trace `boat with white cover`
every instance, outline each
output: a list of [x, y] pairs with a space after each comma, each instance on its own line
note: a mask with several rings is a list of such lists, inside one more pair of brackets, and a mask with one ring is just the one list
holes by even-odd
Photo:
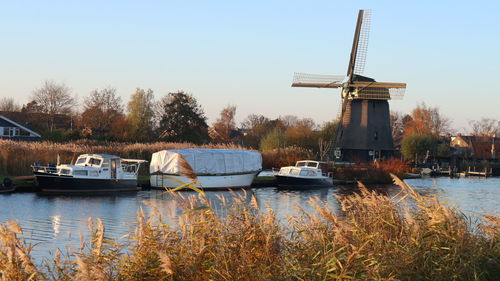
[[244, 150], [222, 149], [191, 148], [189, 149], [184, 149], [164, 150], [153, 153], [150, 165], [150, 182], [152, 188], [165, 189], [175, 188], [194, 181], [191, 179], [183, 176], [183, 162], [187, 161], [190, 167], [196, 176], [197, 180], [192, 186], [206, 190], [220, 190], [244, 188], [249, 188], [256, 174], [262, 170], [262, 157], [260, 153], [253, 151]]
[[138, 185], [137, 178], [140, 164], [148, 161], [135, 159], [124, 159], [114, 155], [102, 154], [82, 154], [77, 159], [75, 164], [68, 164], [43, 166], [36, 164], [32, 166], [37, 185], [43, 192], [71, 193], [92, 192], [106, 192], [129, 191], [136, 191], [140, 189]]
[[333, 186], [333, 180], [332, 173], [328, 171], [328, 164], [325, 162], [309, 160], [304, 160], [302, 161], [297, 161], [295, 166], [289, 166], [280, 168], [279, 172], [275, 176], [279, 188], [305, 188], [326, 187]]

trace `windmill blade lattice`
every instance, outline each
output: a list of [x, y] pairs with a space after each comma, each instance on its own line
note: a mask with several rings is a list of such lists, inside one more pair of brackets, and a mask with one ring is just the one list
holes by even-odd
[[322, 83], [326, 84], [335, 83], [342, 83], [346, 80], [346, 76], [344, 75], [326, 75], [318, 74], [298, 73], [294, 73], [293, 82], [294, 83]]
[[354, 73], [360, 75], [364, 73], [366, 58], [368, 45], [369, 37], [371, 22], [371, 10], [368, 9], [363, 11], [363, 15], [362, 22], [360, 30], [359, 39], [357, 48], [356, 57], [354, 68]]

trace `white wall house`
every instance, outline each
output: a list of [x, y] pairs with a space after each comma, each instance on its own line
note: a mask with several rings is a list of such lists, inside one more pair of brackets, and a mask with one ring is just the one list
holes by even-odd
[[0, 114], [0, 139], [24, 140], [37, 140], [41, 138], [41, 135], [15, 122]]

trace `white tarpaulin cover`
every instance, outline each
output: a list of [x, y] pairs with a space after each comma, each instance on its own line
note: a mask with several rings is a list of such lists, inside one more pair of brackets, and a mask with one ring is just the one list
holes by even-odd
[[242, 173], [254, 171], [260, 171], [262, 168], [262, 158], [260, 153], [252, 151], [225, 149], [211, 149], [195, 148], [193, 149], [184, 149], [164, 150], [153, 153], [150, 165], [150, 173], [160, 172], [166, 174], [178, 174], [180, 171], [180, 154], [186, 159], [196, 174], [225, 174]]

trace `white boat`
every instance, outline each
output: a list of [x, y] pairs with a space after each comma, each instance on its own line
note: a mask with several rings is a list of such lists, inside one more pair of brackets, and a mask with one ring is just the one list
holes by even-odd
[[325, 162], [309, 160], [303, 160], [301, 161], [297, 161], [295, 166], [289, 166], [280, 168], [280, 170], [275, 176], [279, 188], [300, 188], [323, 187], [333, 186], [333, 180], [332, 173], [328, 171], [328, 164]]
[[79, 156], [74, 164], [50, 165], [46, 166], [36, 165], [32, 166], [38, 187], [44, 192], [71, 193], [94, 192], [136, 191], [140, 189], [137, 182], [137, 178], [140, 164], [148, 161], [133, 159], [124, 159], [114, 155], [102, 154], [84, 154]]
[[[152, 188], [163, 189], [175, 188], [193, 182], [193, 186], [205, 190], [221, 190], [245, 188], [249, 188], [256, 174], [262, 170], [262, 158], [260, 153], [253, 151], [225, 149], [212, 149], [195, 148], [191, 149], [185, 149], [165, 150], [153, 153], [150, 168], [150, 182]], [[196, 177], [196, 182], [191, 178], [184, 176], [183, 169], [185, 169], [183, 162], [187, 162]]]

